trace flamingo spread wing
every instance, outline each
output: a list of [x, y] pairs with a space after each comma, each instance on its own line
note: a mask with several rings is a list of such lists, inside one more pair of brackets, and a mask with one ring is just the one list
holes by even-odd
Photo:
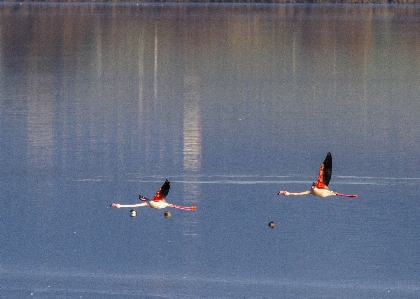
[[170, 186], [170, 182], [167, 180], [165, 180], [165, 183], [159, 189], [154, 196], [152, 200], [153, 201], [157, 202], [158, 201], [165, 201], [165, 199], [169, 192]]
[[318, 177], [316, 185], [316, 188], [323, 189], [328, 189], [328, 185], [331, 179], [332, 171], [332, 156], [330, 152], [328, 152], [326, 157], [320, 168]]
[[151, 200], [139, 194], [139, 199], [144, 202], [139, 204], [129, 205], [125, 205], [116, 203], [112, 203], [110, 207], [123, 208], [134, 208], [146, 206], [154, 209], [173, 208], [184, 210], [195, 211], [197, 206], [181, 206], [169, 203], [167, 203], [165, 199], [169, 192], [170, 188], [170, 182], [166, 179], [164, 183], [157, 191], [154, 196]]

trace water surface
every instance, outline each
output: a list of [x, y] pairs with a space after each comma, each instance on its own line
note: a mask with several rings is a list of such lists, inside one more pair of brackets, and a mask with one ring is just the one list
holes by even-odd
[[[420, 180], [419, 165], [420, 31], [419, 6], [275, 5], [185, 5], [1, 4], [0, 9], [0, 181], [2, 246], [0, 266], [1, 296], [13, 298], [274, 298], [419, 298], [420, 272], [418, 187]], [[129, 218], [129, 210], [109, 209], [110, 202], [136, 203], [139, 194], [151, 197], [167, 178], [172, 185], [167, 201], [182, 205], [198, 205], [195, 213], [175, 210], [171, 218], [165, 219], [161, 210], [139, 209], [137, 218]], [[332, 151], [334, 168], [331, 189], [345, 193], [358, 193], [357, 199], [276, 196], [278, 190], [302, 191], [309, 188], [327, 152]], [[270, 221], [277, 223], [274, 229], [267, 227]]]

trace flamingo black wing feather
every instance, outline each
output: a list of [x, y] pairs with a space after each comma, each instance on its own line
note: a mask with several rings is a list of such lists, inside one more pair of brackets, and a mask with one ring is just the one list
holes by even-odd
[[323, 172], [323, 182], [327, 187], [331, 179], [332, 171], [332, 156], [330, 152], [328, 152], [326, 157], [323, 163], [324, 167]]
[[161, 186], [160, 191], [159, 193], [160, 197], [164, 198], [168, 195], [170, 187], [170, 182], [167, 180], [165, 180], [164, 184]]
[[328, 185], [330, 181], [332, 172], [332, 157], [330, 152], [328, 152], [326, 157], [319, 170], [317, 181], [315, 185], [317, 188], [322, 189], [328, 189]]
[[153, 201], [162, 201], [165, 199], [169, 192], [170, 187], [170, 183], [167, 179], [162, 186], [159, 189], [156, 193], [153, 198]]

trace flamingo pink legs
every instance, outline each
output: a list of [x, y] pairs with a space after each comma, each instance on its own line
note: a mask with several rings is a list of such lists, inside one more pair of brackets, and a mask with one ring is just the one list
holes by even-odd
[[337, 193], [334, 195], [339, 196], [346, 197], [350, 197], [354, 198], [359, 196], [356, 194], [347, 194]]
[[196, 206], [181, 206], [172, 204], [167, 207], [169, 207], [178, 209], [183, 210], [194, 211], [196, 210]]

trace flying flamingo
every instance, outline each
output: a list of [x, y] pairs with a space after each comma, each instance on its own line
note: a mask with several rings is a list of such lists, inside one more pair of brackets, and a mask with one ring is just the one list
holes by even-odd
[[123, 208], [135, 208], [144, 206], [156, 209], [170, 208], [174, 208], [184, 210], [195, 211], [197, 206], [181, 206], [173, 204], [167, 203], [165, 199], [169, 192], [170, 187], [170, 183], [167, 179], [155, 194], [154, 197], [150, 200], [147, 198], [139, 195], [139, 199], [144, 202], [137, 204], [125, 205], [116, 203], [112, 203], [110, 207]]
[[332, 156], [330, 152], [328, 152], [326, 157], [323, 163], [320, 168], [318, 178], [316, 183], [313, 183], [311, 189], [306, 191], [295, 193], [290, 192], [286, 191], [278, 191], [278, 195], [292, 196], [312, 194], [312, 195], [320, 197], [336, 196], [353, 197], [358, 197], [358, 194], [344, 194], [336, 192], [329, 190], [328, 185], [330, 181], [332, 172]]

